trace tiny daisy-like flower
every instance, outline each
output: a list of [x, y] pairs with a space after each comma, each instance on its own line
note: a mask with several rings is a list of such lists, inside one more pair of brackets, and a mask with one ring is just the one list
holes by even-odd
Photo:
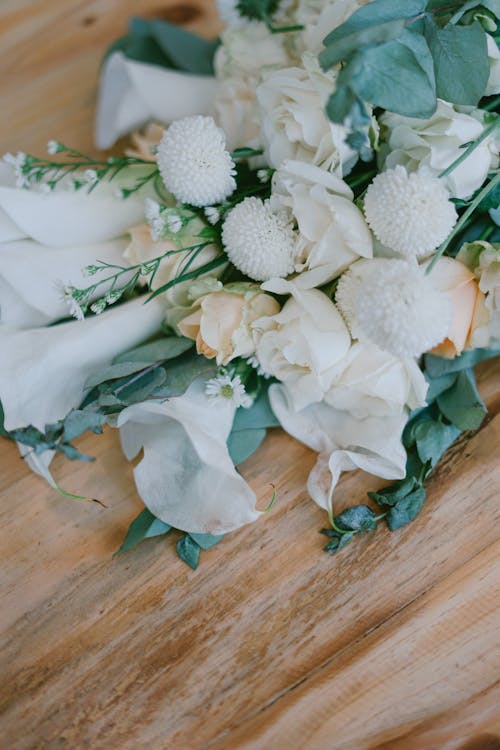
[[49, 140], [47, 146], [47, 151], [49, 155], [54, 155], [58, 153], [62, 150], [62, 148], [60, 143], [54, 140]]
[[96, 170], [92, 169], [87, 169], [84, 173], [84, 177], [86, 182], [91, 185], [96, 183], [99, 179]]
[[166, 216], [166, 222], [168, 229], [171, 233], [175, 234], [181, 231], [183, 225], [182, 220], [180, 216], [176, 214], [171, 214]]
[[425, 269], [405, 260], [381, 258], [356, 262], [341, 276], [336, 293], [336, 302], [351, 331], [353, 337], [363, 342], [372, 343], [400, 358], [418, 357], [445, 339], [449, 331], [452, 319], [452, 306], [449, 297], [434, 286], [431, 274], [426, 276]]
[[219, 210], [215, 207], [206, 207], [204, 210], [205, 215], [210, 224], [214, 225], [217, 224], [220, 219], [220, 214]]
[[207, 381], [205, 391], [206, 395], [216, 402], [220, 400], [230, 400], [237, 408], [241, 407], [245, 408], [249, 408], [253, 402], [250, 396], [246, 392], [239, 375], [233, 377], [229, 374], [221, 375]]
[[264, 184], [268, 183], [271, 177], [271, 173], [269, 169], [259, 169], [257, 172], [257, 177], [262, 184]]
[[80, 321], [84, 319], [84, 312], [81, 306], [75, 296], [76, 288], [70, 284], [67, 284], [60, 280], [56, 280], [53, 285], [59, 293], [60, 297], [68, 306], [70, 314], [75, 318]]
[[146, 198], [144, 205], [146, 219], [150, 222], [160, 217], [160, 204], [150, 198]]
[[264, 370], [257, 357], [254, 355], [246, 359], [247, 364], [257, 371], [258, 374], [266, 379], [269, 379], [273, 376], [271, 374]]
[[228, 213], [223, 226], [222, 239], [228, 256], [235, 267], [254, 280], [263, 281], [278, 277], [284, 277], [293, 272], [295, 257], [295, 234], [286, 215], [273, 211], [269, 202], [255, 197], [249, 197], [237, 205]]
[[365, 213], [368, 223], [376, 236], [383, 244], [397, 253], [409, 258], [423, 258], [431, 254], [447, 237], [457, 221], [457, 213], [454, 205], [449, 199], [449, 194], [441, 180], [424, 167], [416, 172], [408, 174], [405, 168], [399, 165], [376, 176], [367, 191], [364, 202]]
[[226, 147], [224, 132], [216, 124], [213, 118], [201, 116], [191, 116], [173, 122], [165, 133], [158, 148], [157, 159], [159, 170], [167, 189], [182, 203], [200, 207], [221, 203], [234, 191], [236, 184], [234, 179], [235, 165]]
[[3, 161], [14, 168], [16, 180], [16, 186], [20, 188], [29, 187], [29, 180], [23, 171], [27, 160], [27, 155], [23, 152], [18, 152], [15, 156], [10, 153], [6, 153], [3, 157]]

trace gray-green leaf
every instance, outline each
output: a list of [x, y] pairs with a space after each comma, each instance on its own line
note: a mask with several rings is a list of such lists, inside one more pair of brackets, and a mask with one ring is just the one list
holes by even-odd
[[165, 535], [170, 531], [172, 527], [158, 519], [146, 508], [133, 520], [129, 528], [125, 539], [122, 545], [115, 555], [117, 555], [133, 548], [145, 539]]
[[436, 399], [439, 408], [446, 418], [460, 430], [478, 429], [482, 423], [487, 410], [477, 390], [473, 370], [464, 370], [458, 374], [455, 384]]

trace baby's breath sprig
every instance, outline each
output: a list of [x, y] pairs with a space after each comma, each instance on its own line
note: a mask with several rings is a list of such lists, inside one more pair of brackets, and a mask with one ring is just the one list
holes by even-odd
[[131, 185], [120, 189], [119, 194], [121, 198], [126, 198], [142, 189], [149, 182], [157, 179], [159, 175], [156, 163], [131, 156], [111, 156], [104, 160], [94, 159], [58, 141], [50, 140], [47, 148], [49, 156], [64, 157], [57, 160], [42, 158], [21, 152], [15, 155], [7, 154], [2, 158], [15, 169], [16, 186], [23, 188], [39, 187], [43, 192], [52, 192], [62, 181], [69, 189], [78, 190], [85, 188], [91, 193], [102, 181], [112, 182], [125, 168], [138, 167], [146, 171], [135, 178]]

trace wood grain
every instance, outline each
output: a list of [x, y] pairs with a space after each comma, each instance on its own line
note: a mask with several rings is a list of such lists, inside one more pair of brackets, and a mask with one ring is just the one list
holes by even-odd
[[[28, 471], [11, 443], [0, 442], [1, 628], [3, 642], [0, 685], [1, 737], [7, 750], [146, 750], [325, 750], [496, 750], [500, 749], [499, 620], [499, 509], [500, 362], [490, 362], [479, 367], [480, 389], [491, 411], [482, 428], [453, 447], [432, 479], [428, 501], [418, 521], [394, 534], [382, 529], [357, 541], [333, 559], [322, 553], [324, 515], [308, 498], [304, 483], [315, 456], [278, 430], [242, 469], [261, 499], [269, 498], [271, 482], [279, 488], [279, 503], [266, 519], [227, 537], [219, 546], [203, 554], [202, 566], [194, 573], [176, 557], [173, 538], [152, 540], [120, 558], [111, 558], [141, 504], [114, 431], [81, 439], [78, 447], [98, 458], [92, 466], [55, 461], [54, 473], [65, 488], [102, 499], [109, 508], [64, 500]], [[186, 4], [156, 0], [43, 0], [5, 0], [0, 6], [2, 50], [0, 149], [40, 151], [51, 136], [89, 150], [98, 65], [106, 45], [125, 28], [127, 14], [159, 14], [211, 34], [219, 27], [211, 3], [200, 0]], [[337, 495], [338, 508], [364, 500], [366, 491], [383, 483], [357, 471], [342, 478]]]

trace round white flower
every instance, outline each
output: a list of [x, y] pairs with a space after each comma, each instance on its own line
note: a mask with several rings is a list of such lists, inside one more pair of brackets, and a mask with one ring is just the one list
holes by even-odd
[[336, 302], [348, 324], [353, 337], [365, 343], [373, 343], [398, 357], [418, 357], [445, 339], [452, 321], [452, 306], [448, 295], [437, 290], [432, 279], [432, 274], [426, 275], [425, 269], [404, 260], [379, 258], [371, 260], [361, 260], [352, 265], [339, 281], [336, 296]]
[[255, 197], [249, 197], [234, 207], [228, 214], [223, 225], [222, 238], [225, 249], [230, 260], [240, 271], [255, 280], [265, 281], [275, 277], [284, 277], [293, 272], [295, 253], [295, 234], [286, 216], [281, 212], [273, 211], [269, 202]]
[[[410, 172], [416, 171], [420, 166], [425, 165], [437, 176], [462, 155], [464, 145], [478, 138], [482, 133], [485, 127], [483, 123], [484, 111], [472, 110], [468, 113], [457, 111], [452, 104], [438, 100], [436, 113], [429, 119], [411, 118], [388, 112], [384, 113], [379, 119], [385, 142], [379, 152], [381, 166], [388, 169], [400, 164]], [[484, 183], [490, 170], [495, 169], [498, 165], [498, 144], [492, 135], [481, 143], [468, 158], [457, 167], [453, 171], [444, 181], [452, 197], [467, 199]]]
[[307, 163], [287, 160], [274, 176], [271, 204], [288, 210], [296, 220], [299, 230], [295, 270], [301, 273], [298, 283], [302, 289], [323, 285], [334, 278], [360, 257], [372, 257], [372, 236], [362, 213], [353, 202], [353, 193], [347, 184], [330, 172]]
[[323, 72], [313, 55], [303, 55], [303, 67], [284, 68], [267, 74], [257, 89], [257, 97], [261, 111], [262, 129], [267, 161], [273, 168], [279, 168], [285, 159], [293, 159], [308, 162], [335, 172], [340, 176], [349, 172], [357, 161], [357, 154], [345, 141], [348, 131], [344, 126], [333, 123], [326, 117], [325, 106], [335, 87], [337, 71]]
[[254, 328], [259, 338], [257, 344], [257, 358], [263, 370], [285, 383], [297, 411], [313, 403], [321, 401], [331, 385], [343, 359], [349, 350], [351, 341], [347, 328], [335, 306], [326, 295], [318, 290], [300, 290], [291, 282], [276, 279], [262, 286], [268, 291], [292, 295], [279, 314], [254, 322]]
[[449, 199], [448, 193], [441, 181], [425, 168], [410, 174], [400, 165], [377, 175], [367, 190], [364, 203], [365, 215], [374, 233], [382, 243], [399, 254], [409, 257], [423, 258], [429, 255], [446, 239], [457, 220], [457, 213], [454, 205]]
[[193, 116], [175, 121], [164, 134], [158, 149], [157, 159], [160, 173], [167, 188], [180, 202], [199, 207], [220, 203], [234, 191], [236, 184], [234, 179], [235, 165], [226, 147], [224, 134], [211, 117]]
[[228, 400], [237, 408], [241, 407], [248, 408], [253, 404], [252, 399], [246, 392], [239, 375], [234, 377], [228, 374], [224, 375], [220, 375], [206, 382], [205, 393], [216, 404]]

